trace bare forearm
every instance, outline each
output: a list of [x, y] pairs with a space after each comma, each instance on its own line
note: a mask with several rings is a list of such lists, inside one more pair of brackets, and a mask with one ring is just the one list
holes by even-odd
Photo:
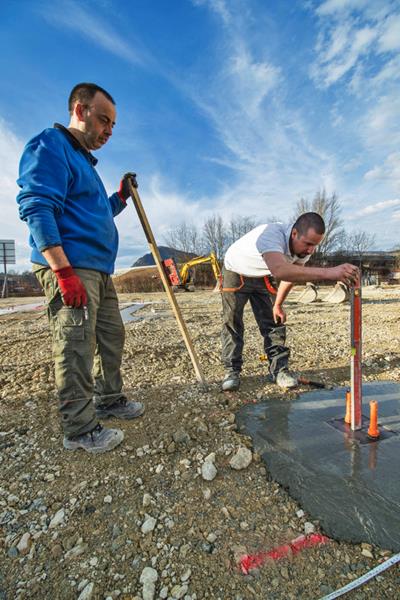
[[341, 264], [335, 267], [322, 268], [320, 267], [310, 267], [288, 262], [283, 254], [278, 252], [267, 252], [262, 255], [265, 262], [274, 277], [282, 281], [294, 283], [298, 282], [301, 283], [312, 281], [324, 280], [331, 281], [340, 281], [352, 286], [359, 276], [359, 271], [356, 266], [348, 263]]
[[294, 284], [292, 282], [282, 281], [281, 281], [278, 288], [276, 297], [275, 301], [275, 305], [282, 305], [287, 297]]
[[42, 253], [44, 257], [53, 271], [59, 269], [66, 267], [70, 265], [69, 261], [62, 247], [63, 246], [54, 246], [43, 251]]
[[275, 277], [283, 280], [286, 282], [294, 284], [295, 282], [304, 283], [309, 281], [326, 280], [336, 280], [336, 276], [330, 268], [312, 267], [306, 267], [287, 263], [282, 265], [277, 268], [275, 274], [271, 268], [272, 273]]

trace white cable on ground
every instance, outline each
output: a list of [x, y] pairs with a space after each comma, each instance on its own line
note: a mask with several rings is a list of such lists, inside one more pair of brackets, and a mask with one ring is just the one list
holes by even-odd
[[333, 600], [362, 585], [379, 574], [400, 561], [400, 553], [393, 556], [370, 571], [369, 572], [340, 589], [321, 598], [321, 600]]

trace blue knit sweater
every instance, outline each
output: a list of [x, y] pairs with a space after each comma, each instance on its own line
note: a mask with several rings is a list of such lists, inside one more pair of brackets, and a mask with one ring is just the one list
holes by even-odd
[[68, 259], [73, 267], [93, 269], [108, 274], [113, 273], [118, 247], [118, 234], [113, 218], [122, 211], [125, 206], [116, 193], [109, 197], [100, 178], [95, 169], [96, 159], [80, 145], [78, 141], [61, 125], [56, 128], [48, 128], [28, 142], [21, 157], [18, 185], [22, 188], [17, 197], [20, 218], [28, 224], [30, 232], [31, 258], [32, 262], [49, 266], [40, 251], [53, 246], [61, 245]]

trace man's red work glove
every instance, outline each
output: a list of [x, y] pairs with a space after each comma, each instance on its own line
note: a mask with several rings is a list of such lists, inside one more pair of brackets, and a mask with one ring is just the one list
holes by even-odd
[[57, 270], [54, 270], [63, 299], [65, 305], [73, 307], [78, 307], [87, 305], [87, 296], [85, 288], [79, 276], [75, 274], [71, 265]]
[[127, 200], [130, 195], [128, 182], [130, 180], [133, 186], [137, 189], [138, 185], [136, 179], [136, 174], [130, 172], [125, 174], [121, 180], [119, 188], [117, 192], [122, 202], [125, 204]]

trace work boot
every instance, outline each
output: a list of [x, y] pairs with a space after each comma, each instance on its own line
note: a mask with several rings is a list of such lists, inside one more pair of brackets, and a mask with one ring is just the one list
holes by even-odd
[[112, 450], [122, 442], [124, 438], [123, 430], [117, 429], [112, 429], [104, 428], [98, 423], [92, 431], [78, 436], [70, 437], [65, 436], [63, 443], [65, 449], [72, 450], [82, 449], [91, 453], [103, 453]]
[[284, 389], [288, 389], [296, 387], [298, 384], [298, 380], [296, 376], [291, 372], [287, 369], [282, 369], [284, 370], [279, 371], [276, 377], [275, 381], [278, 386]]
[[110, 405], [104, 405], [100, 404], [96, 405], [96, 416], [101, 419], [113, 417], [126, 420], [132, 419], [141, 416], [144, 412], [144, 408], [143, 404], [139, 402], [129, 401], [125, 398], [121, 398]]
[[222, 390], [225, 391], [236, 391], [239, 389], [240, 385], [240, 373], [237, 371], [229, 371], [225, 376], [223, 381], [222, 384]]

